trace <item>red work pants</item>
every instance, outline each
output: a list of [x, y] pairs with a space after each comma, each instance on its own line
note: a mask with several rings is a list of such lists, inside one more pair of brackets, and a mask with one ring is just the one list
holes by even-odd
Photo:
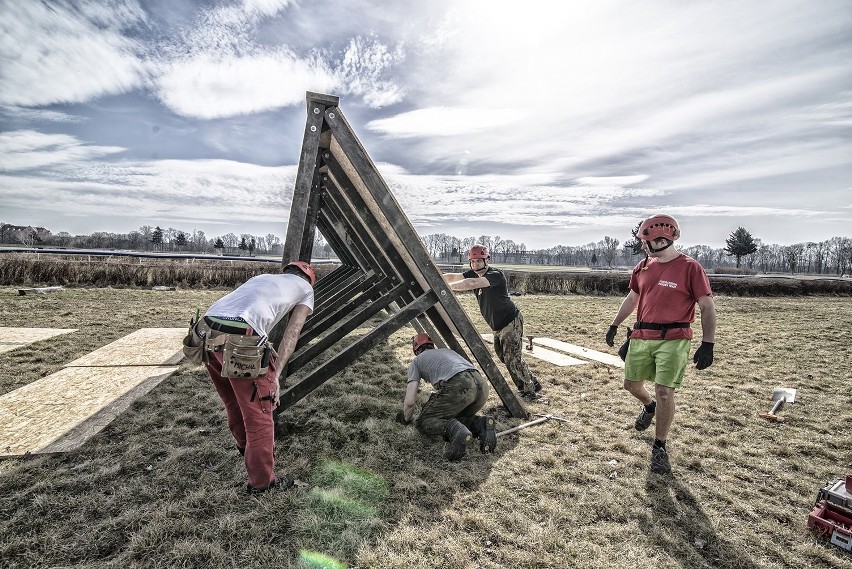
[[274, 355], [265, 376], [252, 379], [238, 378], [225, 378], [221, 377], [223, 352], [209, 352], [210, 359], [206, 366], [213, 383], [225, 407], [229, 428], [238, 447], [244, 450], [244, 459], [248, 477], [248, 483], [252, 488], [264, 489], [270, 486], [275, 479], [274, 440], [274, 421], [272, 412], [275, 407], [274, 398], [276, 394]]

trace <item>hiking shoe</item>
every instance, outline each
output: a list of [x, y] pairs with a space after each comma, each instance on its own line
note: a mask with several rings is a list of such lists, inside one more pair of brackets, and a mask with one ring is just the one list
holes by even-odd
[[447, 424], [444, 431], [444, 437], [448, 442], [444, 455], [444, 458], [451, 461], [458, 461], [464, 456], [467, 443], [472, 440], [472, 434], [468, 428], [456, 419], [451, 419]]
[[534, 401], [538, 400], [543, 397], [537, 393], [533, 392], [526, 391], [520, 390], [522, 391], [518, 391], [518, 395], [522, 398], [530, 401]]
[[484, 453], [488, 452], [493, 454], [496, 447], [497, 441], [494, 418], [486, 415], [479, 419], [479, 429], [480, 451]]
[[249, 494], [254, 495], [260, 494], [270, 490], [286, 491], [294, 486], [295, 480], [291, 474], [279, 474], [267, 488], [256, 488], [247, 484], [246, 489]]
[[637, 417], [635, 423], [635, 429], [638, 431], [643, 431], [647, 429], [650, 425], [655, 415], [655, 411], [651, 412], [647, 411], [644, 405], [643, 405], [638, 416]]
[[651, 470], [652, 472], [660, 474], [667, 474], [671, 472], [671, 467], [669, 459], [669, 456], [665, 447], [652, 447]]

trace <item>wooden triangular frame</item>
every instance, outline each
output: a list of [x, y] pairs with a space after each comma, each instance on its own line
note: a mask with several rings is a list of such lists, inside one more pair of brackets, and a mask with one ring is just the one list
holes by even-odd
[[[338, 107], [339, 97], [307, 92], [307, 120], [282, 260], [311, 260], [315, 231], [319, 230], [341, 261], [341, 265], [316, 283], [314, 312], [306, 322], [287, 370], [288, 377], [322, 354], [330, 356], [320, 365], [301, 375], [298, 382], [282, 391], [279, 411], [290, 407], [368, 351], [386, 340], [394, 332], [409, 323], [419, 332], [427, 332], [438, 345], [448, 347], [468, 358], [459, 340], [463, 341], [513, 417], [528, 417], [527, 413], [493, 361], [492, 355], [429, 255], [418, 235]], [[338, 344], [347, 334], [372, 322], [381, 314], [383, 321], [341, 351]]]

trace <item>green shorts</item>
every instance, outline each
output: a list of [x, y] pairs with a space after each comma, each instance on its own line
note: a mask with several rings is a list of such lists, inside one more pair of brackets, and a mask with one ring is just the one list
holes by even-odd
[[629, 381], [649, 381], [675, 389], [680, 387], [688, 361], [690, 346], [690, 340], [686, 339], [672, 340], [653, 340], [631, 339], [625, 365], [625, 379]]

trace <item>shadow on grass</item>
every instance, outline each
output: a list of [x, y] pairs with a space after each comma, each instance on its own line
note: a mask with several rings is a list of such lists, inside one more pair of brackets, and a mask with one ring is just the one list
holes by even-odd
[[755, 569], [759, 567], [741, 549], [719, 536], [714, 525], [690, 491], [675, 475], [662, 476], [648, 472], [646, 483], [646, 490], [650, 508], [650, 512], [639, 517], [639, 525], [651, 542], [683, 567], [697, 567]]

